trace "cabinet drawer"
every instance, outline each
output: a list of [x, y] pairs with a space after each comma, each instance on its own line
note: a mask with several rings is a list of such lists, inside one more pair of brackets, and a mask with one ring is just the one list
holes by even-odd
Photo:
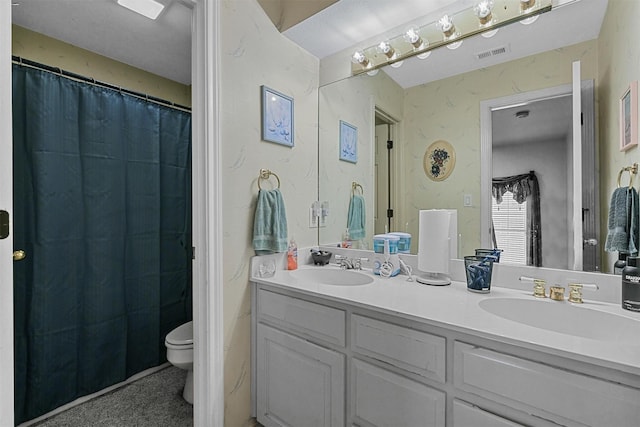
[[408, 371], [441, 383], [445, 382], [446, 376], [445, 371], [446, 357], [446, 339], [420, 331], [357, 315], [352, 315], [352, 350], [375, 359], [383, 361]]
[[445, 426], [445, 407], [446, 397], [445, 393], [404, 377], [359, 360], [353, 358], [351, 405], [354, 425], [363, 426], [413, 427], [418, 426], [428, 427]]
[[345, 347], [345, 311], [283, 295], [261, 289], [258, 293], [258, 317], [289, 329], [293, 331], [315, 337], [323, 341]]
[[[637, 426], [640, 418], [640, 390], [558, 368], [518, 358], [456, 341], [454, 345], [454, 385], [462, 390], [506, 404], [512, 407], [548, 418], [561, 423], [571, 420], [591, 426]], [[553, 393], [544, 391], [553, 389]]]
[[511, 421], [486, 411], [462, 401], [454, 399], [453, 404], [453, 427], [523, 427], [523, 425]]

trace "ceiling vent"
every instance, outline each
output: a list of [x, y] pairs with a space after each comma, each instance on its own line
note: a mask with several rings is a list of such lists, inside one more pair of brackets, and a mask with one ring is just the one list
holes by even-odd
[[510, 48], [508, 44], [503, 46], [497, 47], [477, 53], [476, 54], [476, 58], [477, 60], [481, 60], [493, 57], [504, 54], [510, 52]]

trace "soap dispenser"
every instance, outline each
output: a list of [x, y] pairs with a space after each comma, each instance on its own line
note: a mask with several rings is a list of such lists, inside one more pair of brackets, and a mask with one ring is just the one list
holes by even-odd
[[297, 268], [298, 260], [297, 245], [293, 237], [290, 241], [287, 252], [287, 269], [290, 270], [296, 270]]

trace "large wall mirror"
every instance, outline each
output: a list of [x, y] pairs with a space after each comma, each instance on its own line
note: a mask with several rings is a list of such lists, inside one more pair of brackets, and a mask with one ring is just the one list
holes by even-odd
[[[459, 255], [473, 254], [474, 249], [489, 245], [486, 222], [491, 220], [491, 178], [536, 172], [541, 189], [543, 234], [541, 266], [574, 270], [576, 257], [584, 259], [584, 269], [590, 271], [611, 271], [598, 260], [605, 242], [598, 232], [606, 220], [607, 209], [598, 191], [609, 192], [610, 188], [599, 190], [598, 172], [616, 169], [603, 158], [598, 160], [596, 129], [616, 127], [597, 119], [597, 105], [598, 53], [598, 38], [403, 89], [384, 69], [374, 76], [358, 75], [325, 85], [319, 89], [319, 199], [328, 203], [330, 213], [319, 229], [319, 245], [334, 245], [341, 241], [348, 222], [349, 201], [353, 194], [353, 183], [359, 184], [366, 203], [366, 237], [353, 245], [371, 250], [373, 235], [385, 231], [405, 231], [413, 234], [412, 253], [417, 253], [418, 215], [420, 209], [458, 209]], [[572, 168], [572, 120], [571, 116], [573, 64], [580, 60], [583, 101], [591, 99], [590, 136], [583, 140], [583, 167]], [[450, 176], [441, 181], [430, 179], [425, 172], [425, 153], [430, 145], [440, 140], [449, 142], [455, 152], [456, 164]], [[358, 162], [347, 162], [339, 159], [340, 121], [348, 122], [358, 129]], [[582, 198], [591, 204], [583, 209], [591, 228], [573, 232], [571, 208], [574, 180], [582, 180]], [[584, 236], [586, 250], [578, 256], [569, 251], [574, 234]], [[516, 120], [529, 120], [537, 130], [537, 135], [517, 128]], [[393, 148], [388, 149], [387, 140], [393, 141]]]

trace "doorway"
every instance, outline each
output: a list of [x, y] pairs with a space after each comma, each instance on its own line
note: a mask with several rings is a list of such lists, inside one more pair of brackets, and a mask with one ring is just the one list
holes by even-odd
[[[594, 124], [593, 81], [583, 81], [581, 85], [582, 137], [582, 168], [572, 168], [572, 128], [573, 124], [571, 112], [572, 94], [572, 85], [564, 85], [483, 102], [481, 106], [481, 134], [482, 188], [481, 237], [482, 245], [491, 245], [492, 228], [491, 213], [492, 200], [491, 183], [493, 177], [528, 172], [538, 168], [537, 175], [540, 180], [541, 206], [545, 205], [546, 214], [542, 214], [542, 267], [571, 269], [572, 252], [574, 248], [572, 239], [574, 232], [580, 232], [585, 242], [582, 246], [583, 271], [599, 271], [599, 248], [589, 242], [599, 241], [599, 221], [597, 173], [595, 162], [595, 137]], [[573, 195], [572, 180], [579, 180], [582, 184], [582, 224], [578, 225], [581, 229], [575, 230], [570, 213]], [[539, 161], [531, 163], [536, 156]]]
[[[199, 372], [195, 377], [195, 392], [194, 417], [195, 425], [222, 426], [224, 413], [223, 366], [224, 362], [223, 343], [223, 294], [222, 223], [219, 219], [222, 203], [221, 199], [222, 189], [220, 176], [221, 154], [218, 148], [219, 117], [218, 108], [219, 66], [218, 61], [220, 4], [216, 2], [204, 2], [192, 0], [181, 0], [193, 10], [192, 47], [193, 162], [194, 178], [193, 184], [194, 216], [194, 245], [201, 253], [210, 255], [197, 257], [193, 263], [194, 279], [194, 340], [199, 344], [194, 350], [194, 369]], [[0, 318], [5, 326], [0, 334], [1, 342], [12, 342], [13, 306], [13, 294], [12, 289], [13, 273], [12, 262], [13, 243], [11, 236], [0, 241], [0, 281], [3, 285], [0, 294]], [[0, 9], [0, 80], [5, 96], [11, 93], [11, 2], [2, 2]], [[0, 378], [0, 420], [13, 424], [13, 348], [5, 345], [0, 351], [0, 360], [5, 369]], [[4, 102], [0, 104], [0, 141], [0, 170], [5, 184], [12, 180], [11, 151], [11, 103]], [[0, 208], [12, 213], [12, 185], [1, 185], [0, 190]]]
[[396, 163], [395, 153], [398, 151], [395, 145], [396, 129], [397, 122], [383, 111], [376, 107], [375, 112], [375, 159], [374, 163], [375, 173], [375, 197], [374, 234], [381, 234], [392, 231], [398, 231], [395, 216], [394, 206], [396, 198], [393, 191], [395, 184], [393, 179], [395, 175], [394, 166]]

